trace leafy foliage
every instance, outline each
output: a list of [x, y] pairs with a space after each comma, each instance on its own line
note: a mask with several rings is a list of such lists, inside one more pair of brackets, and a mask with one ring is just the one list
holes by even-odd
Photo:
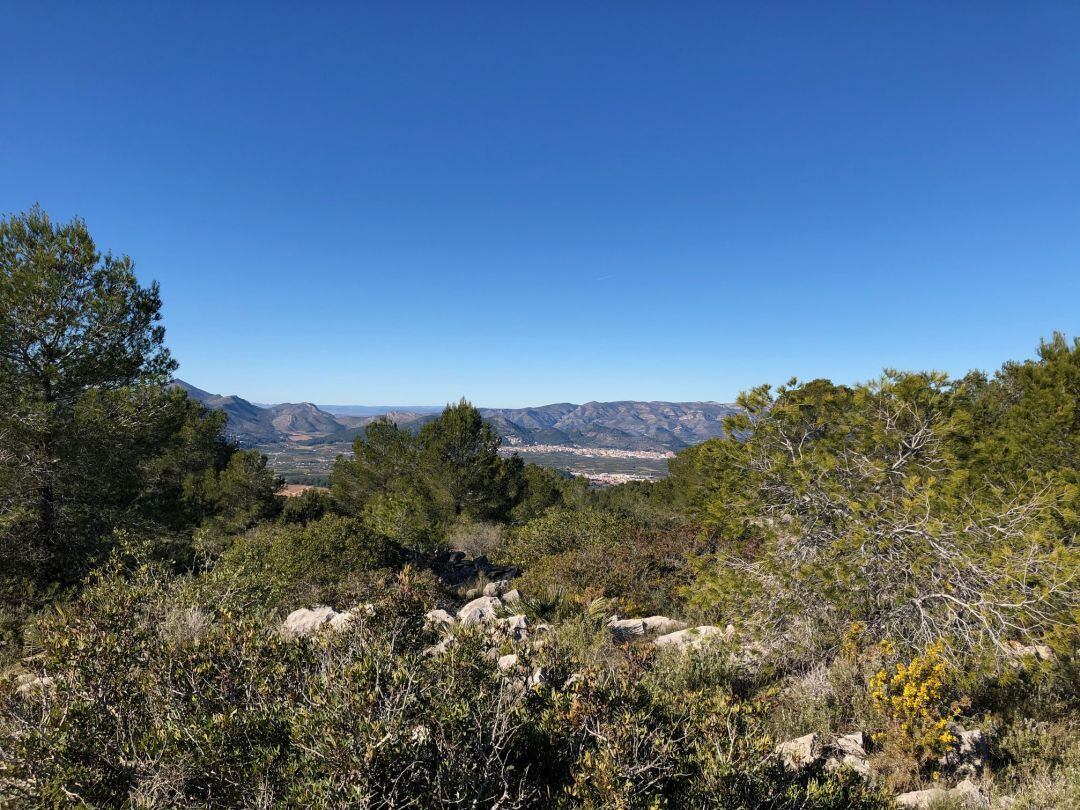
[[442, 544], [448, 527], [463, 519], [477, 521], [508, 519], [514, 506], [523, 496], [526, 484], [522, 462], [517, 458], [501, 459], [498, 454], [499, 436], [482, 419], [477, 409], [464, 400], [446, 408], [439, 418], [425, 424], [417, 435], [402, 429], [387, 419], [376, 420], [355, 440], [353, 458], [338, 457], [330, 482], [335, 503], [346, 513], [361, 516], [371, 528], [413, 547], [433, 549]]

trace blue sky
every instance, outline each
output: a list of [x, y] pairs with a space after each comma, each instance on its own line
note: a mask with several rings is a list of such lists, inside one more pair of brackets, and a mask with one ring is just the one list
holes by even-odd
[[326, 403], [439, 403], [462, 396], [492, 407], [609, 399], [729, 400], [753, 384], [823, 376], [844, 382], [870, 378], [886, 366], [964, 371], [1031, 355], [1041, 336], [1080, 328], [1080, 11], [1078, 3], [619, 3], [186, 3], [11, 3], [4, 9], [0, 119], [0, 211], [18, 211], [38, 201], [56, 218], [82, 215], [101, 245], [134, 257], [141, 277], [161, 282], [168, 339], [185, 379], [203, 388], [260, 401], [309, 400]]

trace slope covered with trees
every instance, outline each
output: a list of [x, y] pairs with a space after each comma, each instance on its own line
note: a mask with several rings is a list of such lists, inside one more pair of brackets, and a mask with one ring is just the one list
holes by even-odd
[[222, 416], [167, 384], [175, 365], [164, 345], [158, 288], [139, 284], [130, 259], [100, 253], [82, 222], [56, 223], [38, 209], [0, 221], [0, 802], [29, 807], [553, 807], [884, 808], [892, 806], [1072, 807], [1080, 803], [1080, 667], [1077, 652], [1080, 496], [1080, 342], [1056, 335], [1041, 344], [1036, 358], [954, 380], [937, 373], [888, 371], [867, 385], [816, 380], [750, 390], [726, 418], [726, 434], [680, 451], [666, 480], [592, 490], [584, 482], [497, 455], [499, 436], [478, 410], [462, 400], [414, 432], [378, 419], [335, 464], [330, 489], [283, 500], [265, 458], [226, 440]]

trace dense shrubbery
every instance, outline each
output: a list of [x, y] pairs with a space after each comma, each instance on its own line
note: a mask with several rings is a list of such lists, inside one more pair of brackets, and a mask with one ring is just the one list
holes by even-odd
[[[18, 806], [577, 807], [871, 808], [890, 805], [883, 791], [957, 780], [959, 724], [983, 728], [989, 748], [964, 765], [991, 795], [1013, 794], [1022, 808], [1080, 805], [1080, 559], [1080, 344], [1055, 335], [1031, 362], [1006, 364], [994, 377], [889, 372], [870, 385], [840, 386], [821, 380], [747, 392], [726, 436], [681, 452], [666, 481], [591, 492], [583, 482], [498, 456], [498, 437], [464, 401], [412, 434], [378, 421], [334, 467], [330, 493], [309, 492], [283, 503], [265, 457], [224, 440], [222, 418], [163, 386], [174, 365], [162, 345], [156, 286], [139, 287], [129, 259], [100, 256], [81, 221], [56, 226], [37, 210], [0, 222], [0, 802]], [[450, 644], [423, 621], [426, 610], [451, 607], [486, 580], [452, 577], [448, 544], [522, 570], [520, 610], [532, 620], [530, 640], [459, 626]], [[665, 615], [734, 625], [722, 641], [674, 654], [609, 632], [611, 614]], [[812, 732], [828, 738], [866, 731], [869, 780], [847, 767], [785, 767], [775, 743]], [[284, 613], [321, 604], [352, 611], [337, 631], [286, 640], [280, 631]], [[495, 656], [517, 654], [501, 673]]]
[[590, 511], [578, 513], [554, 513], [511, 531], [505, 558], [516, 561], [515, 551], [529, 561], [519, 586], [525, 593], [576, 595], [587, 601], [597, 596], [614, 600], [614, 608], [622, 615], [646, 615], [662, 613], [685, 614], [684, 596], [695, 579], [689, 556], [708, 547], [691, 527], [664, 530], [643, 529], [624, 519]]
[[235, 537], [205, 579], [215, 587], [236, 597], [243, 595], [254, 606], [272, 606], [291, 607], [307, 604], [340, 604], [344, 601], [357, 602], [373, 572], [400, 566], [403, 561], [401, 550], [394, 542], [373, 532], [357, 519], [331, 515], [305, 525], [287, 524], [267, 524]]
[[[418, 801], [425, 806], [578, 807], [882, 807], [877, 795], [859, 782], [829, 780], [819, 773], [790, 774], [775, 761], [763, 722], [764, 706], [733, 694], [721, 652], [684, 657], [619, 652], [600, 621], [571, 621], [529, 663], [549, 671], [549, 683], [525, 692], [484, 657], [481, 636], [465, 636], [438, 660], [422, 653], [429, 638], [419, 622], [425, 603], [400, 580], [349, 630], [296, 641], [283, 641], [258, 611], [235, 612], [215, 600], [200, 600], [191, 583], [141, 565], [131, 572], [114, 569], [75, 602], [38, 627], [36, 668], [55, 679], [48, 693], [30, 700], [16, 697], [10, 678], [0, 688], [9, 731], [0, 743], [0, 782], [13, 798], [26, 803], [110, 805], [127, 799], [137, 806], [399, 806]], [[579, 680], [570, 688], [557, 688], [574, 671]]]

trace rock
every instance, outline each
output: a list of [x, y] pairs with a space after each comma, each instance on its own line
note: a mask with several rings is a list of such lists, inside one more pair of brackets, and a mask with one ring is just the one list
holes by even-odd
[[950, 791], [954, 799], [957, 799], [973, 808], [989, 808], [989, 801], [976, 784], [969, 779], [965, 779]]
[[521, 598], [521, 593], [516, 589], [505, 592], [501, 597], [502, 601], [505, 605], [508, 605], [520, 602]]
[[939, 760], [939, 764], [962, 776], [976, 776], [983, 770], [988, 753], [988, 747], [984, 732], [978, 729], [966, 730], [957, 725], [949, 728], [956, 738], [956, 745]]
[[658, 647], [664, 648], [699, 649], [707, 639], [727, 636], [728, 632], [716, 626], [706, 625], [681, 630], [662, 635], [653, 640], [653, 644]]
[[429, 627], [437, 628], [442, 627], [451, 626], [457, 622], [447, 611], [440, 609], [435, 609], [425, 613], [425, 624]]
[[647, 633], [668, 634], [682, 630], [687, 629], [687, 623], [679, 620], [673, 619], [663, 616], [650, 616], [641, 620]]
[[498, 658], [498, 667], [500, 671], [505, 672], [512, 669], [518, 663], [518, 656], [515, 654], [507, 654]]
[[826, 762], [825, 766], [827, 772], [834, 773], [846, 767], [864, 777], [869, 777], [872, 773], [867, 759], [851, 754], [843, 754], [842, 757], [830, 757]]
[[947, 802], [950, 798], [950, 792], [942, 788], [932, 788], [923, 790], [913, 791], [897, 795], [894, 802], [900, 807], [913, 808], [930, 808], [933, 804]]
[[518, 614], [495, 620], [495, 624], [507, 632], [514, 640], [523, 641], [527, 638], [527, 630], [528, 624], [526, 616]]
[[489, 623], [495, 619], [497, 610], [502, 607], [501, 601], [495, 597], [480, 596], [471, 600], [458, 611], [457, 616], [463, 625], [468, 625], [480, 623]]
[[849, 734], [836, 736], [835, 745], [837, 749], [846, 754], [861, 758], [865, 758], [867, 754], [865, 748], [865, 738], [862, 732], [857, 732]]
[[799, 738], [780, 743], [775, 749], [775, 753], [781, 757], [786, 768], [792, 771], [799, 771], [820, 760], [822, 751], [822, 747], [819, 737], [816, 733], [811, 733]]
[[895, 797], [896, 804], [901, 807], [914, 808], [929, 808], [938, 803], [958, 803], [962, 806], [974, 810], [981, 810], [989, 807], [989, 802], [976, 785], [969, 780], [965, 780], [952, 789], [933, 788], [905, 793]]
[[353, 612], [340, 612], [330, 618], [328, 625], [332, 628], [336, 630], [343, 628], [353, 619]]
[[501, 596], [509, 588], [509, 582], [505, 580], [497, 580], [486, 584], [483, 590], [483, 595], [488, 596]]
[[286, 638], [294, 638], [309, 635], [328, 625], [336, 630], [348, 624], [352, 618], [352, 614], [348, 612], [340, 613], [329, 607], [321, 606], [313, 609], [302, 608], [294, 611], [287, 616], [280, 628], [281, 635]]
[[640, 618], [622, 619], [618, 619], [614, 616], [608, 623], [608, 627], [611, 633], [618, 639], [626, 639], [645, 635], [645, 627], [643, 622]]
[[651, 616], [644, 618], [636, 618], [620, 619], [613, 617], [608, 623], [609, 629], [616, 638], [623, 639], [633, 638], [653, 633], [664, 635], [686, 629], [687, 623], [663, 616]]

